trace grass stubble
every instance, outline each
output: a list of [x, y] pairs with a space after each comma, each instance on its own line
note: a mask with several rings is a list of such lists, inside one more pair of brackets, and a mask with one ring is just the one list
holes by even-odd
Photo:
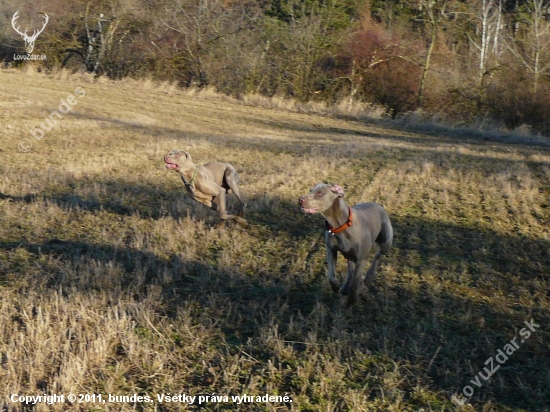
[[[547, 411], [550, 404], [549, 305], [550, 231], [550, 147], [529, 142], [445, 136], [351, 120], [243, 104], [212, 94], [179, 91], [171, 85], [129, 80], [115, 83], [82, 75], [0, 72], [0, 120], [2, 133], [0, 177], [0, 410], [25, 410], [23, 405], [9, 402], [9, 394], [35, 395], [46, 393], [148, 394], [291, 395], [292, 404], [202, 404], [201, 410], [400, 411]], [[321, 180], [343, 185], [348, 203], [375, 201], [385, 205], [395, 230], [394, 249], [383, 261], [371, 292], [363, 292], [357, 305], [348, 310], [341, 297], [331, 292], [326, 278], [322, 217], [301, 215], [296, 198]], [[247, 208], [248, 229], [229, 224], [216, 229], [217, 215], [188, 197], [175, 173], [163, 169], [162, 156], [172, 148], [188, 149], [197, 163], [218, 160], [232, 163], [240, 171]], [[531, 318], [541, 326], [508, 360], [461, 408], [449, 400], [485, 367], [484, 362], [513, 337]], [[197, 405], [153, 402], [144, 404], [120, 403], [35, 405], [34, 411], [173, 411], [198, 409]], [[74, 108], [27, 153], [19, 153], [16, 145], [78, 86], [87, 91]], [[345, 260], [338, 262], [340, 277], [345, 274]]]

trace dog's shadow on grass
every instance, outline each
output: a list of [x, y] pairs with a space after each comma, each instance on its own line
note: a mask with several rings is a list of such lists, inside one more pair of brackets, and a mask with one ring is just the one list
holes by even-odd
[[[258, 321], [277, 305], [282, 305], [295, 295], [297, 305], [293, 304], [291, 312], [310, 313], [316, 303], [320, 285], [310, 285], [299, 281], [295, 275], [282, 277], [267, 270], [252, 276], [236, 266], [223, 266], [207, 262], [213, 260], [211, 256], [203, 261], [184, 259], [178, 253], [161, 257], [154, 253], [131, 247], [117, 247], [74, 240], [64, 240], [53, 238], [40, 243], [24, 242], [0, 242], [0, 250], [14, 256], [4, 265], [0, 265], [0, 285], [22, 280], [13, 276], [17, 269], [25, 268], [33, 273], [32, 283], [41, 287], [45, 291], [62, 289], [66, 296], [75, 291], [88, 293], [106, 290], [127, 295], [138, 301], [147, 295], [149, 285], [157, 285], [163, 289], [163, 298], [168, 302], [166, 315], [176, 315], [178, 307], [184, 302], [194, 302], [204, 308], [223, 301], [249, 308], [238, 315], [252, 314], [245, 323], [239, 322], [239, 330], [229, 322], [225, 326], [225, 331], [233, 336], [239, 336], [243, 343], [257, 332]], [[99, 264], [106, 271], [110, 268], [120, 269], [115, 279], [107, 275], [99, 277], [85, 269], [89, 266]], [[60, 261], [81, 269], [69, 273], [56, 266]], [[24, 264], [14, 254], [22, 250], [27, 251]], [[218, 297], [212, 301], [212, 296]]]
[[[0, 192], [0, 200], [6, 200], [15, 202], [32, 203], [39, 201], [44, 201], [66, 210], [80, 210], [94, 213], [102, 211], [124, 216], [138, 215], [143, 218], [151, 218], [156, 220], [168, 216], [175, 219], [179, 219], [188, 215], [195, 216], [208, 217], [208, 208], [192, 200], [183, 187], [175, 190], [168, 190], [161, 188], [154, 188], [149, 185], [129, 184], [113, 181], [102, 182], [105, 190], [100, 199], [95, 193], [84, 196], [75, 193], [74, 187], [78, 186], [81, 190], [91, 185], [88, 181], [74, 181], [70, 183], [72, 187], [67, 187], [62, 191], [50, 191], [46, 189], [40, 193], [31, 193], [21, 196], [14, 196]], [[212, 210], [210, 221], [218, 214]]]
[[[102, 211], [123, 216], [138, 215], [142, 218], [150, 218], [156, 220], [168, 217], [179, 220], [188, 216], [214, 227], [221, 221], [217, 212], [200, 203], [193, 200], [184, 188], [159, 188], [148, 184], [128, 183], [113, 180], [102, 181], [101, 199], [92, 189], [92, 183], [86, 180], [71, 180], [64, 190], [50, 190], [46, 188], [40, 193], [30, 193], [19, 197], [0, 192], [0, 200], [5, 200], [30, 204], [36, 202], [43, 201], [65, 210], [78, 210], [94, 213]], [[258, 225], [275, 232], [287, 232], [290, 236], [298, 238], [314, 234], [317, 230], [322, 218], [303, 215], [299, 209], [298, 203], [266, 194], [256, 195], [244, 198], [248, 205], [245, 217], [250, 225]], [[234, 195], [230, 194], [226, 196], [229, 213], [238, 213], [239, 205]], [[91, 193], [85, 196], [78, 194], [76, 188], [81, 191]], [[235, 222], [227, 221], [226, 226], [236, 225]]]

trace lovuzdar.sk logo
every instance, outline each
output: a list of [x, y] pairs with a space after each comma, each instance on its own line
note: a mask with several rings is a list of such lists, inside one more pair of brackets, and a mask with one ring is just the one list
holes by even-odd
[[41, 29], [34, 29], [32, 35], [27, 34], [28, 29], [25, 29], [25, 31], [21, 31], [20, 25], [18, 25], [17, 21], [19, 17], [19, 10], [17, 10], [12, 18], [12, 26], [15, 31], [22, 37], [25, 42], [25, 48], [27, 52], [27, 55], [14, 55], [14, 60], [46, 60], [46, 55], [36, 55], [32, 54], [35, 46], [35, 42], [39, 34], [41, 34], [45, 28], [49, 20], [49, 16], [45, 13], [39, 13], [44, 15], [44, 21]]

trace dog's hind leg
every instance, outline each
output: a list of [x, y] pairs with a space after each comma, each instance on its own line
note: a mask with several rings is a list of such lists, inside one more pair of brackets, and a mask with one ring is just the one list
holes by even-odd
[[376, 274], [376, 271], [378, 267], [381, 260], [382, 254], [381, 250], [378, 250], [375, 255], [373, 260], [369, 268], [365, 277], [364, 283], [368, 286], [368, 285], [372, 284]]
[[361, 260], [356, 262], [353, 269], [353, 277], [350, 284], [348, 297], [347, 302], [348, 306], [352, 304], [356, 301], [357, 297], [361, 284], [361, 279], [365, 270], [367, 262], [366, 260]]
[[238, 185], [240, 178], [236, 170], [232, 167], [227, 167], [224, 173], [225, 180], [227, 185], [237, 198], [239, 202], [240, 208], [239, 212], [236, 214], [241, 217], [244, 213], [247, 205], [241, 195]]
[[376, 253], [370, 267], [367, 272], [364, 282], [367, 285], [371, 285], [375, 277], [377, 269], [380, 263], [382, 256], [388, 254], [392, 244], [393, 238], [393, 231], [391, 226], [389, 223], [386, 225], [384, 225], [380, 234], [376, 240], [380, 248]]

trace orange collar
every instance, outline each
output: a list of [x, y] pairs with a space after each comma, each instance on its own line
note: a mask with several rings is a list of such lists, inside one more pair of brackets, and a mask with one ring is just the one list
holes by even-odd
[[347, 221], [341, 226], [335, 229], [330, 226], [328, 222], [326, 222], [327, 231], [332, 235], [338, 234], [339, 233], [347, 229], [352, 226], [352, 214], [351, 207], [348, 206], [349, 210], [349, 216]]

